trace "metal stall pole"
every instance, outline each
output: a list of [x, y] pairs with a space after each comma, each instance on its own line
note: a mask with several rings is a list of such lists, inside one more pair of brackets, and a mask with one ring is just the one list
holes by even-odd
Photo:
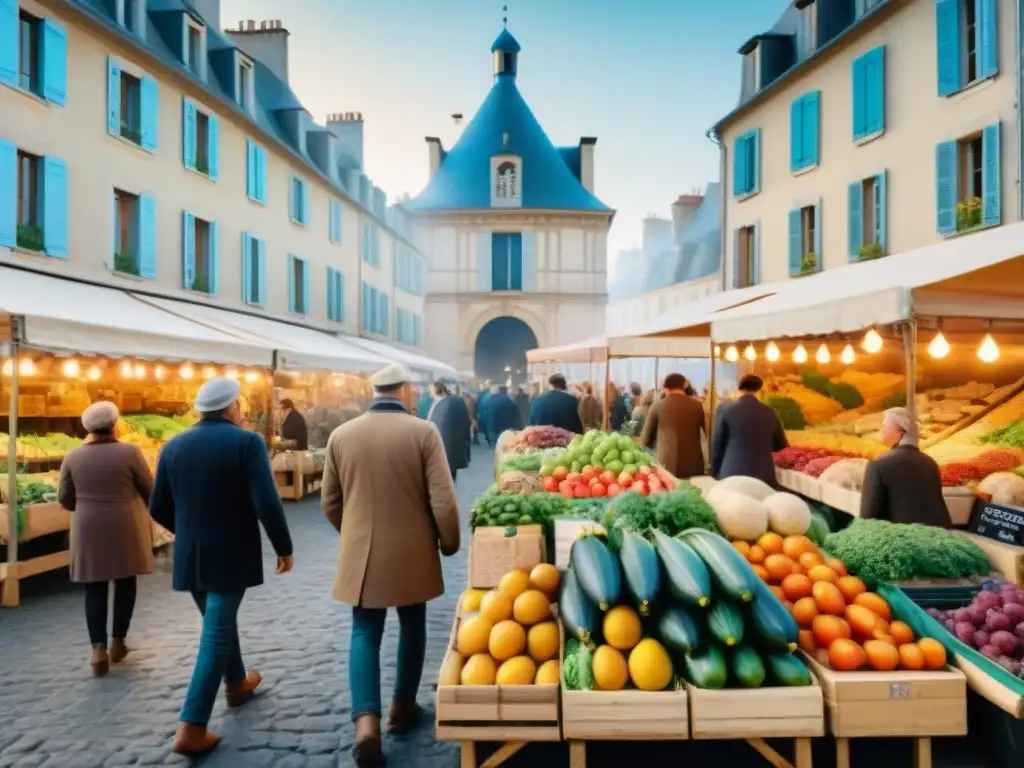
[[660, 367], [660, 358], [656, 357], [655, 359], [654, 378], [654, 389], [660, 389], [660, 375], [659, 371]]
[[[610, 385], [611, 379], [610, 375], [611, 361], [611, 356], [606, 354], [605, 359], [604, 394], [602, 400], [604, 403], [604, 411], [602, 428], [606, 432], [610, 432], [610, 416], [613, 404], [610, 394]], [[593, 356], [591, 352], [591, 361]]]
[[714, 352], [715, 345], [713, 339], [709, 343], [710, 372], [709, 379], [709, 407], [707, 429], [707, 438], [709, 455], [711, 448], [712, 432], [717, 401], [716, 366], [717, 361]]
[[916, 403], [916, 361], [917, 323], [915, 319], [911, 319], [901, 325], [901, 333], [907, 382], [906, 383], [907, 410], [916, 425], [918, 417]]
[[6, 572], [2, 587], [2, 596], [0, 603], [5, 607], [15, 607], [20, 603], [18, 566], [19, 520], [18, 514], [17, 459], [18, 407], [20, 376], [20, 358], [18, 340], [19, 335], [17, 319], [12, 317], [11, 322], [12, 339], [9, 345], [11, 364], [11, 377], [9, 407], [8, 446], [8, 460], [7, 464], [8, 482], [8, 518]]

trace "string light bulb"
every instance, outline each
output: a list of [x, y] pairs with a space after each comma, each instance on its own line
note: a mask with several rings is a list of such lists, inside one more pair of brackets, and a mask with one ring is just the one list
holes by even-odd
[[808, 355], [806, 349], [802, 344], [798, 344], [793, 353], [793, 362], [800, 364], [806, 363], [808, 359]]
[[193, 367], [191, 365], [186, 363], [180, 367], [179, 372], [180, 377], [185, 380], [191, 380], [195, 375]]
[[0, 368], [0, 374], [6, 377], [10, 377], [13, 372], [13, 363], [12, 359], [6, 359], [3, 364]]
[[239, 377], [239, 372], [235, 369], [229, 369], [225, 371], [225, 377], [236, 381]]
[[131, 378], [134, 370], [132, 365], [128, 360], [122, 363], [120, 369], [120, 373], [123, 378]]
[[253, 384], [257, 382], [259, 378], [259, 374], [255, 371], [247, 371], [244, 376], [246, 383]]
[[34, 362], [31, 358], [21, 358], [19, 365], [19, 375], [27, 377], [34, 376], [37, 372], [37, 368]]
[[756, 350], [752, 344], [748, 344], [744, 351], [743, 355], [746, 360], [752, 362], [756, 360], [757, 356]]
[[725, 353], [725, 359], [729, 362], [736, 362], [739, 358], [739, 353], [734, 345], [730, 345], [727, 349]]
[[98, 381], [101, 377], [102, 374], [100, 368], [95, 365], [90, 368], [88, 374], [88, 378], [92, 381]]
[[72, 358], [65, 361], [62, 365], [62, 372], [65, 377], [70, 378], [75, 378], [79, 376], [80, 368], [78, 361]]
[[831, 359], [831, 356], [828, 348], [826, 344], [822, 343], [816, 351], [816, 362], [823, 365], [829, 363]]
[[991, 333], [988, 333], [983, 339], [977, 351], [977, 355], [980, 361], [986, 363], [994, 363], [1000, 358], [1000, 351], [998, 346]]
[[780, 358], [780, 351], [778, 346], [773, 342], [769, 342], [765, 350], [765, 357], [770, 362], [777, 362]]
[[159, 381], [163, 379], [165, 375], [165, 371], [164, 366], [157, 364], [154, 369], [154, 374], [155, 378]]
[[846, 365], [850, 365], [854, 363], [855, 359], [855, 352], [851, 344], [847, 344], [841, 352], [840, 361]]
[[940, 329], [929, 344], [927, 350], [930, 357], [937, 359], [945, 358], [950, 353], [950, 346]]
[[147, 374], [147, 370], [144, 365], [138, 364], [140, 365], [136, 365], [134, 371], [136, 378], [140, 379], [144, 379]]
[[715, 345], [713, 351], [714, 357], [716, 358], [720, 358], [721, 356], [721, 349], [720, 345]]
[[862, 343], [862, 346], [865, 351], [871, 354], [875, 354], [881, 351], [883, 347], [883, 339], [873, 327], [866, 333]]
[[203, 377], [208, 380], [213, 378], [217, 375], [215, 369], [211, 366], [206, 366], [203, 370]]

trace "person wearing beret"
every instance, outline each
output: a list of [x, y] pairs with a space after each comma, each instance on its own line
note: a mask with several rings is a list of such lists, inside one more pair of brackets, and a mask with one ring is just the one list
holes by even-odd
[[375, 373], [370, 380], [376, 397], [366, 413], [334, 429], [329, 439], [325, 459], [322, 492], [322, 512], [340, 535], [340, 548], [332, 597], [353, 609], [348, 668], [352, 718], [356, 724], [352, 753], [358, 767], [385, 765], [380, 722], [382, 714], [380, 656], [387, 610], [396, 607], [400, 625], [395, 686], [388, 718], [388, 731], [396, 734], [410, 729], [423, 713], [416, 700], [422, 674], [426, 645], [426, 603], [444, 593], [440, 555], [453, 556], [460, 547], [460, 519], [454, 484], [440, 432], [433, 422], [413, 417], [402, 401], [408, 402], [410, 373], [403, 365], [394, 363]]
[[238, 629], [238, 611], [246, 591], [263, 583], [263, 562], [260, 529], [261, 523], [277, 555], [276, 574], [286, 574], [293, 566], [293, 546], [279, 493], [273, 477], [263, 437], [240, 427], [239, 383], [229, 378], [213, 378], [202, 386], [194, 403], [201, 420], [163, 445], [149, 508], [154, 519], [175, 534], [173, 561], [173, 589], [190, 592], [203, 618], [197, 656], [172, 751], [193, 757], [211, 751], [220, 739], [207, 728], [222, 681], [228, 707], [239, 707], [249, 700], [262, 679], [256, 670], [246, 670], [242, 659]]

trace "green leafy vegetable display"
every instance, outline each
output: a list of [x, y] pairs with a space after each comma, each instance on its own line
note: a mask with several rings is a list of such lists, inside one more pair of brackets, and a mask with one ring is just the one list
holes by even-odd
[[1019, 447], [1024, 447], [1024, 420], [1014, 420], [1014, 421], [999, 429], [983, 437], [982, 441], [988, 443], [994, 443], [1006, 446]]
[[850, 410], [858, 408], [864, 404], [864, 398], [858, 389], [852, 385], [844, 382], [829, 382], [826, 387], [826, 393], [829, 397], [842, 405], [845, 409]]
[[784, 428], [788, 430], [803, 430], [807, 425], [807, 421], [798, 403], [792, 398], [779, 395], [768, 394], [763, 397], [763, 402], [773, 408], [779, 416]]
[[585, 691], [594, 690], [594, 679], [592, 671], [592, 652], [575, 639], [570, 639], [566, 644], [563, 667], [563, 681], [567, 690]]
[[178, 419], [154, 414], [143, 414], [139, 415], [127, 415], [122, 417], [134, 430], [143, 432], [150, 438], [161, 441], [165, 441], [186, 429], [189, 425]]
[[474, 531], [477, 527], [496, 526], [536, 525], [551, 526], [555, 518], [570, 515], [571, 502], [568, 498], [552, 494], [537, 493], [528, 495], [500, 492], [496, 486], [492, 486], [479, 498], [470, 514], [470, 526]]
[[882, 582], [902, 581], [919, 578], [945, 578], [956, 579], [976, 575], [987, 575], [990, 571], [990, 563], [984, 552], [973, 542], [948, 530], [919, 524], [896, 524], [886, 521], [870, 519], [855, 519], [848, 527], [839, 532], [830, 534], [825, 541], [825, 549], [844, 563], [850, 571], [872, 586]]
[[532, 473], [539, 473], [542, 463], [542, 456], [540, 452], [529, 452], [521, 454], [513, 454], [501, 460], [498, 466], [498, 474], [512, 471], [516, 471]]
[[807, 388], [824, 395], [829, 396], [828, 387], [830, 382], [827, 376], [816, 371], [804, 370], [800, 372], [801, 383]]
[[608, 502], [602, 515], [598, 520], [607, 531], [615, 529], [628, 530], [644, 535], [655, 528], [670, 536], [674, 536], [684, 530], [691, 528], [701, 528], [721, 534], [714, 511], [703, 498], [699, 489], [687, 482], [680, 482], [675, 491], [646, 497], [630, 492], [616, 497]]

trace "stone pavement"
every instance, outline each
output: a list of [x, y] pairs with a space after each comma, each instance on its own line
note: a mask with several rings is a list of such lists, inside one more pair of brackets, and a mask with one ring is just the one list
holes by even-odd
[[[169, 746], [192, 667], [200, 621], [189, 596], [170, 590], [169, 575], [164, 570], [140, 580], [138, 607], [128, 642], [134, 651], [104, 679], [91, 678], [82, 594], [57, 573], [24, 584], [22, 607], [0, 613], [0, 768], [104, 768], [116, 766], [185, 765], [187, 761], [169, 753]], [[267, 583], [247, 594], [242, 610], [244, 660], [264, 673], [263, 692], [241, 710], [227, 712], [219, 700], [211, 725], [224, 742], [202, 765], [229, 768], [317, 768], [352, 765], [349, 755], [353, 733], [347, 689], [347, 652], [350, 629], [350, 610], [332, 601], [328, 594], [334, 571], [338, 538], [320, 514], [318, 498], [286, 506], [297, 552], [295, 571], [280, 578], [272, 574], [268, 545]], [[468, 532], [461, 553], [444, 561], [447, 594], [428, 607], [430, 645], [419, 700], [428, 706], [428, 718], [415, 732], [385, 742], [391, 765], [406, 768], [437, 768], [460, 765], [458, 745], [434, 741], [432, 689], [451, 627], [456, 599], [466, 581]], [[639, 760], [646, 766], [721, 762], [728, 766], [767, 765], [745, 744], [690, 743], [686, 744], [613, 744], [590, 748], [589, 766], [619, 766]], [[474, 500], [492, 481], [492, 453], [481, 447], [470, 469], [459, 476], [458, 490], [464, 518]], [[856, 744], [853, 764], [869, 759], [875, 768], [911, 765], [909, 743], [883, 742], [880, 750]], [[565, 767], [568, 762], [566, 746], [531, 745], [506, 766]], [[397, 640], [397, 618], [389, 618], [382, 655], [383, 698], [390, 699]], [[960, 742], [936, 745], [936, 765], [983, 766], [977, 759], [961, 759]], [[825, 741], [815, 751], [815, 766], [834, 765]]]

